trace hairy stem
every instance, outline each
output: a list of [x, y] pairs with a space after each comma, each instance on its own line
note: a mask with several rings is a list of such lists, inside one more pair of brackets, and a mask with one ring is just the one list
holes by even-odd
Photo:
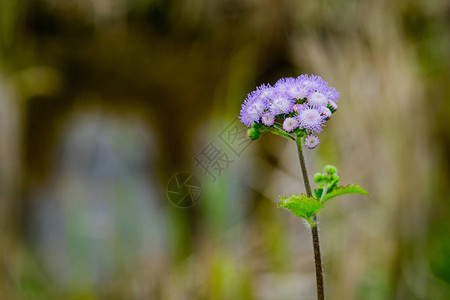
[[[311, 229], [312, 235], [314, 254], [315, 266], [316, 276], [317, 294], [318, 300], [325, 300], [323, 281], [323, 276], [321, 258], [320, 246], [317, 219], [315, 215], [312, 220], [316, 224]], [[297, 137], [296, 141], [298, 152], [302, 173], [307, 196], [311, 197], [312, 195], [310, 184], [306, 167], [305, 159], [303, 153], [301, 137]]]

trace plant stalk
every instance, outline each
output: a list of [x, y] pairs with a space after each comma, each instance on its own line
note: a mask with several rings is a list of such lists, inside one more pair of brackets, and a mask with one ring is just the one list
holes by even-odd
[[[323, 273], [322, 268], [320, 246], [318, 230], [317, 218], [315, 215], [312, 219], [316, 226], [311, 227], [312, 238], [313, 244], [315, 265], [316, 279], [317, 292], [317, 296], [318, 300], [324, 300], [325, 298], [323, 282]], [[302, 145], [302, 141], [301, 137], [297, 137], [296, 141], [300, 163], [306, 192], [308, 197], [312, 197], [312, 194], [308, 176], [305, 160], [303, 153]]]

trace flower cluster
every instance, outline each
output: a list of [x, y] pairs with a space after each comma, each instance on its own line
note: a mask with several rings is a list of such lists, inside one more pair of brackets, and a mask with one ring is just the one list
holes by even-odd
[[269, 129], [273, 128], [274, 130], [283, 131], [289, 134], [293, 132], [297, 136], [306, 136], [305, 145], [311, 149], [316, 147], [319, 143], [319, 138], [315, 135], [321, 132], [326, 122], [338, 108], [337, 104], [340, 94], [333, 88], [328, 86], [328, 83], [319, 76], [309, 75], [302, 75], [296, 78], [282, 78], [273, 86], [264, 84], [259, 87], [248, 95], [242, 107], [239, 119], [248, 127], [255, 126], [265, 126]]

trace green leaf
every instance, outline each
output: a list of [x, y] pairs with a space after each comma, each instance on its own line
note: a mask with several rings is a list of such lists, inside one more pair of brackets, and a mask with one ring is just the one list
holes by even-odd
[[338, 175], [334, 174], [332, 176], [331, 174], [331, 179], [328, 185], [328, 190], [331, 191], [337, 187], [338, 182], [339, 184], [340, 178]]
[[313, 197], [309, 197], [303, 194], [299, 196], [297, 195], [292, 195], [289, 197], [280, 197], [281, 201], [278, 203], [278, 207], [284, 207], [288, 209], [297, 216], [304, 219], [313, 227], [315, 226], [314, 222], [310, 218], [315, 215], [323, 208], [322, 203]]
[[364, 190], [364, 189], [357, 185], [349, 185], [345, 186], [337, 187], [330, 192], [325, 195], [324, 196], [322, 200], [323, 203], [327, 202], [330, 199], [340, 195], [347, 194], [361, 194], [368, 195], [368, 192]]
[[323, 188], [321, 187], [317, 189], [314, 189], [313, 192], [314, 196], [316, 199], [320, 199], [322, 195], [323, 191]]

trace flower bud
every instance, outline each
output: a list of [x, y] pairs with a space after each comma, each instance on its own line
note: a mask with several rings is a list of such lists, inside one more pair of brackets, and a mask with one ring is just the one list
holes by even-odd
[[248, 136], [251, 140], [256, 140], [260, 137], [260, 133], [259, 130], [253, 127], [249, 128], [247, 132]]
[[323, 175], [320, 173], [316, 173], [314, 176], [314, 181], [318, 183], [322, 181], [323, 179]]
[[337, 173], [337, 168], [331, 165], [326, 165], [324, 168], [324, 172], [328, 172], [329, 174], [333, 174]]

